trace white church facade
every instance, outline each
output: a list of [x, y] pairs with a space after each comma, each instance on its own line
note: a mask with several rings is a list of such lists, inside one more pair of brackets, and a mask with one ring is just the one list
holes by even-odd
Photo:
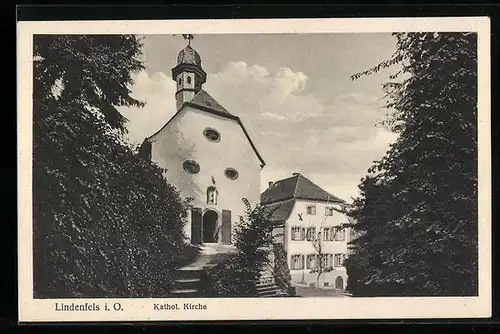
[[192, 244], [205, 244], [209, 243], [232, 244], [235, 225], [245, 213], [245, 206], [241, 199], [246, 198], [254, 206], [260, 202], [260, 173], [265, 163], [248, 134], [240, 118], [225, 109], [202, 88], [206, 78], [199, 55], [189, 44], [178, 54], [176, 66], [172, 70], [172, 78], [177, 82], [177, 91], [175, 95], [177, 111], [158, 131], [145, 139], [140, 149], [141, 156], [151, 160], [167, 170], [166, 179], [179, 190], [181, 197], [192, 199], [192, 206], [185, 229], [185, 233]]

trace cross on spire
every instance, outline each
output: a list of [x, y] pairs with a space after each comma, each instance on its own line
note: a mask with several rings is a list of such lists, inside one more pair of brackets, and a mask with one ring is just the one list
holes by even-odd
[[192, 44], [191, 43], [191, 40], [194, 39], [194, 35], [192, 34], [182, 34], [183, 38], [186, 40], [188, 40], [188, 45]]

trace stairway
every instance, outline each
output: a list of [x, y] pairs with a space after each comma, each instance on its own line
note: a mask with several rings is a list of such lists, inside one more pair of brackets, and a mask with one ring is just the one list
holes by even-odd
[[237, 251], [233, 245], [205, 244], [200, 246], [199, 245], [200, 252], [193, 262], [176, 270], [174, 280], [174, 285], [172, 290], [170, 291], [173, 297], [181, 297], [185, 298], [202, 297], [203, 292], [202, 285], [202, 276], [205, 269], [213, 266], [217, 266], [217, 262], [224, 258], [224, 255]]
[[184, 267], [176, 270], [176, 276], [174, 279], [174, 286], [171, 291], [172, 297], [180, 297], [184, 298], [193, 297], [201, 297], [201, 276], [203, 269], [195, 267]]
[[275, 279], [272, 273], [268, 270], [262, 270], [260, 278], [256, 285], [259, 297], [264, 297], [262, 298], [271, 297], [284, 297], [288, 296], [287, 293], [278, 288], [276, 284]]

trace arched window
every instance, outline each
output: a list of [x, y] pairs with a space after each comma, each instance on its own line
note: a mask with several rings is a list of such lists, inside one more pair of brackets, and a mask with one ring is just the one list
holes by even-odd
[[187, 84], [191, 84], [191, 80], [192, 80], [190, 76], [188, 76], [187, 79]]
[[207, 204], [217, 204], [217, 191], [215, 187], [211, 186], [210, 185], [207, 189]]
[[182, 79], [183, 78], [179, 77], [178, 82], [179, 85], [183, 84], [182, 83]]

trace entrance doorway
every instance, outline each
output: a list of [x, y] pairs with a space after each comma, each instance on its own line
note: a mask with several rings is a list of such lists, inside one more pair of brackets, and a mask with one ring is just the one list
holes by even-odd
[[203, 233], [203, 243], [215, 243], [218, 241], [217, 234], [218, 234], [217, 227], [218, 216], [217, 212], [211, 210], [207, 210], [203, 215], [203, 225], [202, 229]]
[[343, 278], [340, 276], [338, 276], [335, 281], [335, 289], [343, 290], [344, 289]]

